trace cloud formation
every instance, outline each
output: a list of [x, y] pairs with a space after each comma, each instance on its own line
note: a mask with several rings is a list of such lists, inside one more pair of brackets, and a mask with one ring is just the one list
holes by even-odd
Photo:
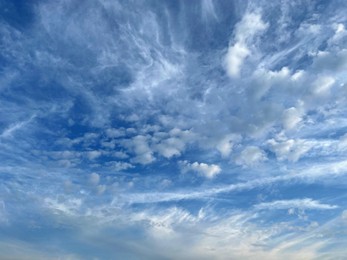
[[347, 105], [347, 32], [346, 4], [342, 1], [209, 1], [87, 1], [76, 4], [72, 1], [0, 2], [0, 259], [108, 259], [112, 257], [122, 259], [299, 259], [345, 259], [346, 195]]

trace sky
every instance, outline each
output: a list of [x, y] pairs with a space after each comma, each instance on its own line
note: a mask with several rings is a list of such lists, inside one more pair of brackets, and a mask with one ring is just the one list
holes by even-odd
[[343, 0], [199, 0], [141, 0], [137, 1], [91, 0], [31, 0], [0, 1], [0, 259], [68, 260], [141, 259], [347, 259], [347, 221], [347, 2]]

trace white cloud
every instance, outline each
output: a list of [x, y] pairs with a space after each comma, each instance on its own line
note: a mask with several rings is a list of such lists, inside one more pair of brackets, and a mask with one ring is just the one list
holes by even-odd
[[117, 162], [111, 162], [110, 165], [111, 166], [113, 170], [118, 171], [120, 171], [130, 169], [135, 167], [131, 164], [127, 162], [115, 161]]
[[125, 130], [123, 129], [108, 128], [107, 130], [106, 128], [106, 136], [110, 138], [116, 138], [125, 136]]
[[135, 154], [135, 157], [131, 158], [131, 161], [135, 163], [146, 164], [152, 163], [155, 159], [152, 149], [149, 147], [148, 142], [148, 138], [142, 135], [138, 135], [126, 142], [126, 145], [130, 146], [130, 147]]
[[235, 142], [240, 140], [241, 138], [240, 136], [232, 134], [228, 134], [220, 140], [218, 142], [216, 146], [216, 148], [220, 153], [223, 158], [228, 157], [230, 154], [232, 150], [234, 143]]
[[332, 26], [335, 31], [335, 33], [332, 38], [331, 37], [328, 41], [329, 45], [337, 44], [340, 43], [341, 40], [347, 36], [347, 32], [345, 28], [344, 24], [340, 23], [336, 23]]
[[51, 209], [54, 213], [59, 214], [70, 216], [76, 216], [78, 213], [80, 209], [82, 204], [82, 200], [81, 199], [73, 198], [67, 198], [61, 199], [63, 198], [58, 199], [52, 198], [45, 198], [44, 200], [44, 204], [47, 208]]
[[[274, 71], [266, 69], [261, 66], [252, 74], [252, 82], [250, 86], [248, 86], [248, 92], [249, 96], [253, 98], [254, 100], [258, 100], [267, 94], [273, 87], [278, 88], [285, 89], [291, 82], [293, 80], [291, 76], [291, 72], [288, 67], [282, 67], [279, 71]], [[299, 75], [293, 78], [300, 78]]]
[[17, 131], [22, 128], [31, 123], [31, 122], [36, 116], [37, 115], [33, 115], [27, 120], [26, 120], [12, 124], [8, 127], [0, 134], [0, 138], [7, 138], [11, 136]]
[[187, 161], [181, 161], [182, 171], [185, 172], [190, 171], [194, 171], [207, 178], [210, 179], [214, 178], [217, 175], [221, 172], [221, 168], [217, 165], [215, 164], [211, 164], [209, 165], [205, 163], [197, 163], [199, 162], [190, 163]]
[[270, 210], [275, 209], [273, 210], [284, 209], [292, 209], [290, 208], [299, 209], [321, 210], [326, 210], [339, 208], [336, 205], [324, 204], [316, 200], [314, 200], [309, 198], [305, 198], [303, 199], [281, 200], [274, 201], [270, 202], [265, 202], [255, 205], [255, 208], [259, 210]]
[[331, 88], [335, 82], [335, 80], [333, 77], [327, 76], [320, 76], [312, 85], [312, 91], [314, 95], [320, 96], [324, 96], [328, 94]]
[[125, 159], [129, 157], [129, 156], [128, 154], [122, 151], [117, 151], [113, 153], [112, 152], [112, 156], [116, 157], [114, 158]]
[[235, 28], [234, 41], [233, 45], [229, 46], [225, 59], [226, 65], [226, 71], [230, 77], [235, 77], [239, 76], [241, 69], [245, 59], [251, 54], [251, 50], [249, 46], [253, 44], [252, 42], [254, 37], [266, 29], [268, 25], [263, 22], [259, 13], [246, 13], [243, 17], [241, 21], [237, 24]]
[[270, 148], [276, 155], [277, 159], [281, 161], [283, 160], [287, 160], [295, 162], [297, 161], [305, 154], [314, 146], [314, 142], [312, 142], [307, 140], [297, 139], [298, 140], [291, 139], [281, 138], [277, 140], [273, 139], [268, 140], [268, 145], [269, 143]]
[[98, 158], [102, 155], [102, 152], [101, 151], [93, 150], [95, 151], [90, 151], [86, 152], [86, 155], [89, 160], [94, 160]]
[[240, 73], [241, 68], [245, 59], [250, 53], [250, 51], [245, 44], [239, 43], [234, 44], [234, 45], [229, 47], [226, 56], [226, 60], [227, 72], [229, 76], [234, 77], [238, 76]]
[[254, 165], [266, 160], [268, 160], [264, 151], [258, 147], [254, 146], [247, 146], [235, 160], [235, 163], [239, 165], [248, 166], [254, 166]]
[[181, 153], [185, 148], [185, 143], [181, 140], [180, 139], [171, 137], [171, 138], [166, 139], [161, 141], [160, 143], [156, 145], [156, 148], [159, 154], [167, 158], [171, 158], [171, 157], [180, 155]]
[[[169, 201], [192, 200], [196, 200], [218, 195], [222, 193], [226, 193], [243, 190], [248, 190], [273, 184], [274, 183], [289, 182], [294, 180], [303, 183], [315, 181], [321, 181], [327, 178], [331, 179], [332, 176], [347, 175], [347, 160], [311, 165], [299, 169], [297, 173], [293, 174], [287, 173], [272, 177], [260, 178], [253, 180], [221, 186], [215, 188], [191, 191], [173, 192], [166, 192], [140, 193], [126, 194], [128, 195], [120, 200], [129, 203], [155, 203]], [[180, 161], [183, 172], [191, 170], [190, 164], [186, 161]]]
[[293, 107], [286, 109], [283, 113], [282, 120], [284, 129], [288, 130], [293, 128], [299, 123], [302, 121], [302, 117], [300, 112], [294, 107]]
[[[315, 71], [320, 73], [323, 72], [327, 71], [333, 73], [343, 72], [347, 67], [347, 49], [340, 49], [342, 50], [328, 51], [319, 51], [315, 53], [311, 54], [314, 58], [312, 66]], [[326, 76], [322, 76], [320, 77], [324, 77]], [[317, 84], [319, 85], [319, 81]]]
[[214, 18], [212, 19], [218, 20], [218, 17], [216, 13], [214, 5], [213, 0], [203, 0], [201, 3], [201, 10], [203, 19], [207, 22], [208, 22], [209, 18]]

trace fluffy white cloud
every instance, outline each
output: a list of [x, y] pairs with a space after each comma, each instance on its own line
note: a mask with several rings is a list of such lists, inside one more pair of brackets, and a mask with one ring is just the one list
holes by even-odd
[[216, 148], [220, 153], [223, 158], [228, 157], [232, 151], [232, 149], [235, 141], [236, 142], [238, 141], [242, 138], [238, 135], [232, 134], [228, 134], [217, 142], [216, 147]]
[[263, 22], [259, 13], [254, 13], [250, 12], [245, 14], [240, 22], [236, 25], [234, 37], [233, 44], [229, 46], [225, 59], [226, 67], [227, 74], [231, 77], [235, 77], [239, 76], [241, 69], [245, 59], [251, 54], [251, 50], [249, 46], [250, 44], [252, 47], [252, 42], [254, 37], [266, 29], [268, 25]]
[[135, 157], [134, 157], [130, 160], [135, 163], [145, 164], [149, 164], [155, 160], [152, 149], [149, 147], [148, 142], [148, 138], [142, 135], [138, 135], [128, 142], [127, 143], [132, 149], [135, 154]]
[[194, 171], [207, 178], [210, 179], [214, 178], [217, 175], [221, 172], [221, 169], [219, 165], [213, 164], [200, 163], [198, 162], [190, 163], [187, 161], [181, 161], [182, 172], [193, 171]]
[[266, 160], [267, 159], [266, 155], [264, 151], [258, 147], [254, 146], [247, 146], [237, 157], [235, 160], [235, 163], [239, 165], [246, 166], [252, 166]]
[[167, 158], [170, 158], [176, 155], [180, 155], [182, 151], [183, 151], [185, 147], [185, 143], [181, 140], [180, 139], [171, 137], [162, 141], [157, 145], [156, 144], [156, 149], [160, 155], [161, 155]]
[[345, 27], [344, 24], [340, 23], [336, 23], [332, 25], [332, 26], [335, 31], [335, 32], [332, 38], [330, 38], [328, 42], [330, 46], [331, 45], [338, 44], [341, 40], [347, 36], [347, 32]]
[[270, 147], [271, 150], [275, 153], [278, 160], [287, 160], [295, 162], [297, 161], [305, 154], [314, 146], [314, 143], [310, 141], [298, 139], [297, 140], [291, 139], [281, 138], [277, 140], [271, 139], [267, 142]]

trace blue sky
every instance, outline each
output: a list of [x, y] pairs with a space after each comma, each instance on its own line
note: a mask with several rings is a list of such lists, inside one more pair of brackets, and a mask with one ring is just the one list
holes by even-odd
[[2, 1], [0, 6], [0, 259], [333, 259], [345, 259], [347, 238], [347, 156], [347, 2], [342, 0], [324, 1], [255, 1], [204, 0], [198, 1], [110, 1], [106, 0], [74, 1]]

